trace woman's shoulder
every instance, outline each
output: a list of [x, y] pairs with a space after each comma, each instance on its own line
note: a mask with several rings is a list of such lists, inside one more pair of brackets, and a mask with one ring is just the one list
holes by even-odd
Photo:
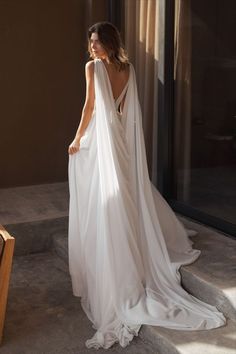
[[94, 70], [94, 60], [89, 60], [91, 61], [88, 61], [85, 65], [86, 70], [90, 70], [88, 71]]
[[92, 60], [88, 61], [85, 65], [85, 71], [86, 77], [91, 78], [93, 77], [94, 73], [94, 62], [95, 61]]

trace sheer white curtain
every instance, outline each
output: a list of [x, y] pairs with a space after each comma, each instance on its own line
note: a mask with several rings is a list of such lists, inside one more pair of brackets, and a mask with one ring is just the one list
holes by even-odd
[[157, 75], [158, 71], [158, 0], [130, 0], [124, 2], [125, 8], [125, 45], [129, 55], [130, 59], [134, 66], [136, 71], [139, 96], [143, 117], [143, 126], [147, 156], [149, 170], [151, 179], [156, 182], [157, 174], [157, 95], [158, 79]]

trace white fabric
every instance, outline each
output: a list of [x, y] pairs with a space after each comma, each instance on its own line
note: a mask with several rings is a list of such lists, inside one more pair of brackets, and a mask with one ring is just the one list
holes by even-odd
[[[113, 98], [111, 86], [106, 68], [102, 60], [96, 58], [94, 62], [95, 74], [95, 109], [91, 120], [81, 141], [80, 151], [69, 156], [69, 177], [70, 199], [69, 222], [69, 266], [74, 296], [81, 296], [81, 305], [97, 331], [92, 338], [86, 341], [86, 347], [108, 348], [118, 341], [123, 348], [137, 335], [142, 324], [154, 325], [183, 330], [209, 329], [221, 326], [225, 323], [225, 318], [215, 307], [202, 302], [189, 294], [181, 287], [179, 269], [182, 264], [190, 264], [199, 257], [200, 251], [193, 249], [186, 231], [162, 196], [150, 181], [148, 174], [142, 126], [141, 112], [138, 98], [134, 68], [131, 63], [128, 83], [116, 103]], [[122, 116], [117, 113], [118, 103], [125, 97]]]

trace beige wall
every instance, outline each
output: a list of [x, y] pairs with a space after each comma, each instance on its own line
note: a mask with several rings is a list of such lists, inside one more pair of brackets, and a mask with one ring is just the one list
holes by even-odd
[[0, 57], [1, 83], [0, 127], [1, 131], [0, 146], [0, 188], [12, 186], [63, 181], [67, 180], [67, 168], [68, 160], [67, 147], [73, 138], [79, 122], [85, 92], [84, 65], [86, 58], [86, 6], [89, 1], [81, 0], [60, 0], [46, 1], [28, 0], [20, 1], [12, 0], [4, 1], [0, 0], [1, 9], [0, 14], [0, 35], [1, 53]]

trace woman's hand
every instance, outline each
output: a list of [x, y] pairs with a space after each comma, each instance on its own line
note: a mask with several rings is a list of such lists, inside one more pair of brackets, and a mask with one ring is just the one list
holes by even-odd
[[80, 138], [75, 138], [69, 146], [68, 151], [69, 154], [73, 154], [77, 152], [78, 150], [79, 152], [80, 144]]

